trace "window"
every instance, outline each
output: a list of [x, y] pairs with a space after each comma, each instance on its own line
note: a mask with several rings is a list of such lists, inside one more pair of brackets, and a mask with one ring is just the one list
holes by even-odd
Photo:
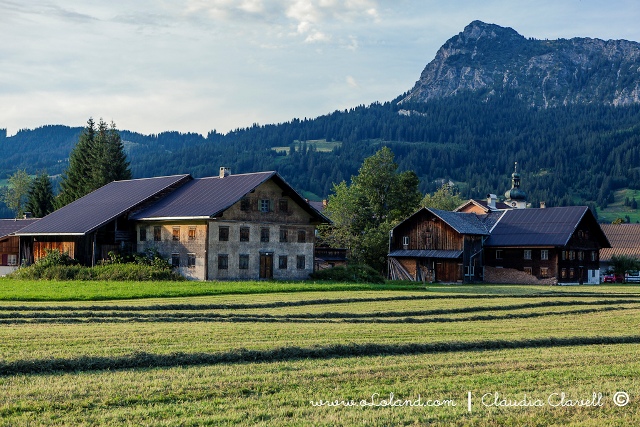
[[240, 230], [240, 241], [243, 242], [247, 242], [249, 241], [250, 231], [249, 227], [241, 227]]
[[172, 267], [179, 267], [180, 265], [180, 255], [177, 253], [172, 253], [171, 256], [171, 263]]
[[574, 270], [575, 269], [571, 268], [569, 270], [569, 276], [570, 278], [574, 278]]
[[243, 254], [239, 255], [239, 269], [244, 270], [248, 269], [249, 267], [249, 255], [247, 254]]
[[288, 230], [286, 229], [280, 229], [279, 234], [279, 241], [282, 242], [287, 242], [288, 240]]
[[226, 254], [219, 254], [218, 257], [218, 269], [220, 270], [224, 270], [228, 269], [228, 255]]
[[595, 261], [594, 262], [598, 260], [598, 252], [596, 251], [591, 251], [591, 261]]
[[242, 198], [241, 201], [240, 207], [241, 211], [250, 211], [251, 209], [251, 203], [249, 199], [247, 198]]
[[141, 226], [139, 229], [139, 241], [144, 242], [142, 241], [146, 241], [146, 227]]
[[583, 261], [584, 259], [584, 251], [578, 251], [578, 259], [579, 261]]
[[541, 250], [541, 260], [548, 260], [548, 255], [549, 251], [547, 250]]
[[562, 260], [566, 260], [568, 257], [568, 251], [562, 251]]
[[496, 250], [495, 253], [495, 258], [498, 259], [502, 259], [503, 255], [503, 251], [501, 250]]
[[270, 235], [269, 228], [261, 228], [260, 233], [260, 241], [263, 242], [269, 242]]
[[180, 239], [180, 227], [173, 227], [172, 234], [172, 240], [175, 241], [179, 241]]
[[194, 253], [191, 253], [187, 254], [187, 267], [190, 268], [195, 268], [196, 262], [196, 257]]
[[475, 267], [473, 266], [465, 266], [465, 276], [474, 276], [475, 272]]
[[548, 278], [549, 276], [549, 269], [546, 267], [541, 267], [540, 272], [541, 278]]
[[278, 204], [278, 209], [280, 212], [287, 213], [288, 211], [288, 200], [286, 199], [279, 199]]
[[279, 258], [279, 269], [287, 269], [288, 259], [289, 258], [285, 255], [280, 255]]
[[270, 200], [268, 199], [260, 199], [259, 202], [259, 211], [262, 212], [270, 212]]
[[532, 251], [530, 250], [524, 250], [524, 259], [527, 260], [531, 260], [532, 258]]
[[524, 267], [524, 272], [530, 275], [532, 275], [533, 274], [532, 269], [532, 267]]
[[578, 238], [581, 239], [584, 237], [584, 234], [582, 230], [579, 230], [577, 233]]
[[566, 277], [567, 279], [567, 270], [566, 268], [562, 268], [561, 271], [561, 278], [565, 279]]
[[298, 243], [305, 243], [306, 241], [306, 231], [304, 230], [299, 230], [297, 234], [298, 234]]
[[403, 246], [408, 246], [409, 244], [409, 236], [403, 236], [403, 238], [402, 242]]
[[569, 251], [569, 260], [575, 260], [575, 251]]
[[188, 229], [188, 240], [190, 241], [194, 241], [196, 238], [196, 227], [194, 226], [190, 226]]
[[9, 254], [7, 258], [7, 265], [11, 266], [15, 266], [17, 265], [18, 257], [16, 254]]
[[219, 241], [228, 241], [229, 239], [229, 227], [225, 226], [219, 226]]
[[305, 269], [305, 256], [303, 255], [298, 255], [297, 258], [297, 269]]
[[154, 225], [153, 230], [154, 241], [160, 241], [162, 240], [161, 235], [161, 227], [159, 226], [155, 226]]

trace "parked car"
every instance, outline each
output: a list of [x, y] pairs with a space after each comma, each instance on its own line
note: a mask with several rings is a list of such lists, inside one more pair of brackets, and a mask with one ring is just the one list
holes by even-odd
[[628, 271], [626, 277], [626, 282], [629, 283], [640, 283], [640, 272], [638, 271]]
[[615, 274], [611, 273], [609, 274], [605, 274], [603, 278], [603, 283], [623, 283], [624, 281], [624, 276], [620, 274]]

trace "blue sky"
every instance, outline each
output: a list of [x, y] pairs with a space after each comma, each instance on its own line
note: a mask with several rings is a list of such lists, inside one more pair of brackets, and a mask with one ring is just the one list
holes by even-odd
[[583, 37], [640, 41], [640, 3], [636, 0], [557, 0], [553, 1], [483, 0], [423, 0], [109, 0], [0, 0], [0, 128], [7, 128], [10, 135], [22, 128], [32, 128], [47, 124], [83, 126], [89, 117], [111, 119], [121, 128], [150, 134], [170, 130], [205, 134], [214, 128], [223, 133], [238, 127], [287, 121], [293, 118], [313, 117], [362, 104], [390, 100], [412, 87], [427, 63], [432, 60], [439, 47], [475, 19], [516, 29], [521, 35], [543, 39]]

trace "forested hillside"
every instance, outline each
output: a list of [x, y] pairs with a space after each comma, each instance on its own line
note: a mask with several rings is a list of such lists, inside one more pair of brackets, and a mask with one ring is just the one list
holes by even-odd
[[[523, 187], [534, 204], [544, 200], [550, 206], [593, 202], [605, 207], [617, 187], [640, 188], [640, 106], [623, 107], [580, 105], [532, 110], [509, 91], [485, 100], [475, 93], [470, 92], [443, 100], [397, 105], [396, 101], [339, 111], [315, 119], [293, 120], [287, 123], [239, 129], [224, 135], [212, 131], [206, 136], [170, 132], [149, 136], [121, 130], [135, 178], [180, 173], [191, 173], [195, 176], [215, 175], [221, 165], [231, 167], [233, 173], [276, 169], [297, 189], [319, 197], [327, 197], [334, 183], [350, 179], [365, 158], [385, 144], [392, 149], [402, 170], [412, 169], [419, 175], [423, 192], [435, 190], [443, 178], [458, 183], [464, 197], [483, 197], [490, 192], [501, 194], [510, 187], [509, 177], [515, 161], [519, 161]], [[4, 155], [0, 160], [0, 176], [5, 178], [19, 168], [25, 168], [30, 174], [45, 169], [52, 175], [60, 173], [67, 164], [67, 157], [81, 129], [62, 126], [47, 126], [33, 130], [24, 130], [0, 141]], [[317, 150], [316, 140], [326, 140], [325, 151]]]
[[[413, 89], [389, 102], [356, 107], [312, 119], [295, 119], [282, 124], [256, 125], [223, 134], [213, 131], [206, 136], [190, 133], [167, 132], [156, 135], [143, 135], [127, 130], [120, 132], [135, 178], [191, 172], [196, 177], [216, 175], [220, 166], [230, 167], [234, 174], [275, 169], [294, 187], [313, 200], [327, 197], [334, 185], [355, 175], [363, 160], [384, 146], [391, 147], [401, 170], [413, 170], [421, 178], [420, 191], [433, 193], [445, 180], [457, 183], [463, 197], [484, 198], [488, 192], [502, 195], [510, 186], [510, 175], [517, 160], [522, 177], [522, 186], [534, 207], [542, 200], [549, 206], [593, 203], [602, 208], [613, 202], [615, 190], [626, 188], [640, 190], [640, 76], [640, 44], [635, 42], [588, 39], [545, 41], [527, 39], [511, 29], [475, 21], [447, 42], [427, 66]], [[22, 131], [10, 137], [0, 128], [0, 180], [23, 168], [31, 175], [44, 170], [56, 176], [67, 167], [69, 154], [82, 129], [57, 125]]]

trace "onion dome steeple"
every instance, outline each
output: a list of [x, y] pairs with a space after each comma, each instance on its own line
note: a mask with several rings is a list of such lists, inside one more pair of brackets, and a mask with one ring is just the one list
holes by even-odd
[[506, 201], [504, 202], [513, 208], [518, 208], [518, 209], [526, 207], [526, 192], [520, 189], [520, 175], [517, 170], [517, 162], [515, 162], [514, 172], [512, 174], [512, 188], [505, 193]]

